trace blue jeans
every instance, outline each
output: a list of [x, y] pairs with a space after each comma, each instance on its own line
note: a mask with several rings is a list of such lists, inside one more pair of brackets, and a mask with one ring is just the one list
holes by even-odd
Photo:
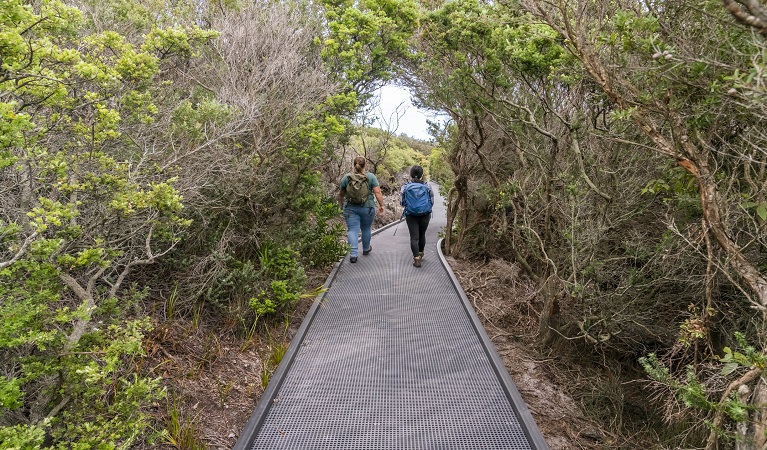
[[361, 229], [363, 250], [370, 249], [371, 233], [372, 224], [376, 214], [376, 209], [372, 207], [353, 205], [347, 204], [344, 208], [343, 213], [347, 226], [347, 232], [348, 242], [351, 249], [350, 254], [351, 257], [358, 257], [358, 240]]

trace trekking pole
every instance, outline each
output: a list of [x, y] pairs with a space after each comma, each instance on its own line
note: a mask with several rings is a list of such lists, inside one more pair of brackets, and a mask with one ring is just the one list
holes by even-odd
[[398, 229], [399, 224], [401, 223], [404, 216], [404, 211], [403, 209], [403, 213], [399, 221], [395, 227], [395, 232], [394, 230], [393, 236], [396, 236], [396, 233]]

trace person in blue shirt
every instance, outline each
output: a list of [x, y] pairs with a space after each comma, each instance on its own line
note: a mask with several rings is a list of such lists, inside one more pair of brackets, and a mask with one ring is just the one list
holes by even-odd
[[[432, 207], [434, 203], [434, 194], [430, 186], [423, 179], [423, 169], [420, 165], [411, 166], [410, 173], [411, 182], [403, 185], [400, 191], [400, 203], [404, 208], [404, 215], [408, 227], [410, 238], [410, 245], [413, 256], [413, 265], [416, 267], [421, 267], [426, 242], [425, 236], [430, 220]], [[420, 195], [428, 194], [428, 198], [418, 196]]]
[[372, 224], [376, 214], [376, 200], [378, 205], [377, 212], [381, 215], [384, 211], [384, 204], [379, 182], [374, 174], [366, 171], [366, 159], [358, 155], [353, 161], [355, 174], [363, 174], [367, 176], [369, 191], [368, 199], [360, 204], [351, 203], [346, 196], [351, 174], [345, 174], [340, 183], [339, 201], [343, 209], [343, 216], [347, 225], [347, 237], [350, 248], [350, 263], [356, 263], [358, 259], [358, 243], [360, 232], [362, 237], [363, 255], [369, 255], [372, 249], [370, 242], [372, 233]]

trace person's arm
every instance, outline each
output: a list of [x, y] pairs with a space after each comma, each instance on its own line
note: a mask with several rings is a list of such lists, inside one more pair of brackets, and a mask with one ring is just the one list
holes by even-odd
[[344, 175], [341, 180], [339, 184], [339, 192], [337, 198], [341, 207], [343, 210], [345, 197], [346, 188], [348, 184], [348, 179], [347, 175]]
[[380, 186], [374, 186], [373, 191], [374, 195], [378, 203], [378, 213], [381, 214], [384, 212], [384, 204], [383, 197], [381, 191]]

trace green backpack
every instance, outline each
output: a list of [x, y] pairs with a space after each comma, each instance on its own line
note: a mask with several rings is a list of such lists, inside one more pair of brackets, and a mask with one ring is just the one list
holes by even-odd
[[352, 204], [363, 205], [368, 199], [370, 191], [367, 174], [349, 173], [348, 183], [346, 187], [346, 197], [348, 198], [348, 202]]

